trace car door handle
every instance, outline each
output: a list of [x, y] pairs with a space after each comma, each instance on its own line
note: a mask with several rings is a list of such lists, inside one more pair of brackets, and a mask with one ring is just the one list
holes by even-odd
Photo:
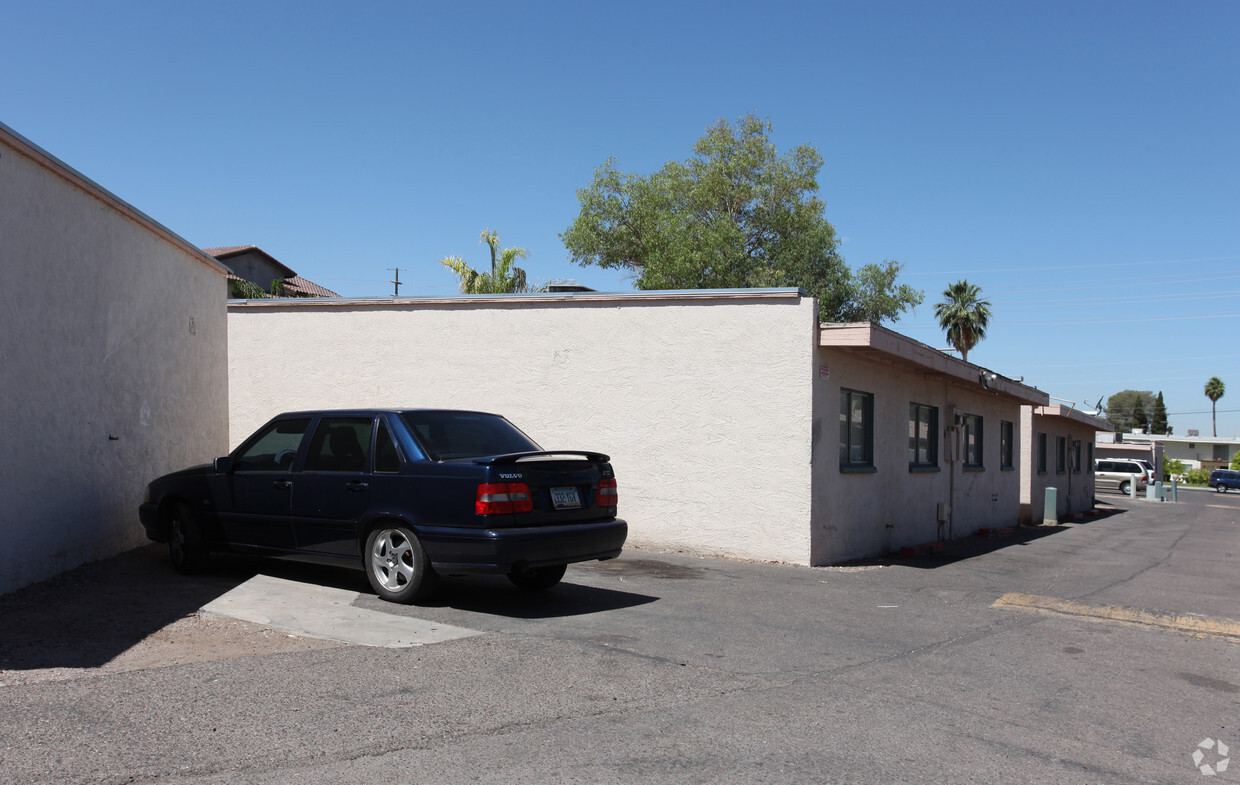
[[273, 487], [279, 489], [287, 489], [292, 487], [292, 482], [289, 480], [278, 480], [273, 482]]
[[359, 481], [354, 481], [346, 483], [346, 488], [351, 491], [358, 492], [365, 491], [368, 487], [368, 483]]

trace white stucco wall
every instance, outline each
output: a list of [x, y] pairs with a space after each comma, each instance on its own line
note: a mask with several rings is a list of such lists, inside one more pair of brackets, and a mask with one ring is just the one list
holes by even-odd
[[[976, 381], [966, 382], [874, 354], [859, 354], [843, 348], [822, 346], [818, 354], [818, 377], [815, 385], [813, 563], [824, 564], [881, 554], [905, 547], [971, 535], [980, 529], [1017, 525], [1019, 512], [1020, 478], [1015, 461], [1020, 457], [1020, 402], [985, 391]], [[839, 465], [840, 388], [872, 393], [874, 413], [874, 472], [844, 473]], [[939, 471], [925, 472], [909, 470], [909, 405], [913, 403], [939, 408]], [[952, 429], [952, 410], [983, 418], [983, 471], [963, 469], [963, 435]], [[1000, 421], [1012, 422], [1015, 439], [1012, 469], [1000, 467]], [[948, 520], [939, 528], [938, 504], [947, 504]]]
[[0, 398], [3, 402], [4, 449], [0, 453], [0, 593], [146, 542], [136, 514], [147, 482], [156, 475], [208, 459], [226, 446], [227, 412], [225, 279], [216, 265], [164, 229], [0, 125]]
[[620, 515], [629, 522], [631, 545], [802, 564], [810, 562], [811, 402], [816, 322], [816, 302], [790, 290], [722, 293], [651, 293], [361, 302], [320, 301], [232, 303], [228, 309], [232, 446], [276, 413], [296, 409], [363, 407], [444, 407], [486, 410], [504, 414], [545, 448], [598, 450], [610, 454], [620, 483]]

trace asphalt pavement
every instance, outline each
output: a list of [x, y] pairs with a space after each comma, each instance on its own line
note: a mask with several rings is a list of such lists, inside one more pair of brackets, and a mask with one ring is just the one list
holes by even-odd
[[[224, 559], [203, 578], [170, 577], [162, 551], [148, 547], [2, 599], [0, 614], [0, 672], [72, 664], [73, 678], [0, 684], [0, 783], [327, 783], [354, 782], [1121, 783], [1240, 782], [1240, 761], [1230, 768], [1231, 750], [1240, 746], [1240, 494], [1181, 493], [1178, 504], [1102, 496], [1104, 513], [1068, 524], [953, 542], [941, 553], [823, 568], [805, 568], [629, 550], [616, 561], [571, 567], [564, 583], [543, 595], [528, 595], [495, 578], [450, 579], [425, 606], [395, 606], [370, 595], [360, 572]], [[331, 647], [107, 671], [106, 663], [187, 614], [236, 618], [289, 635], [311, 635], [349, 643]]]

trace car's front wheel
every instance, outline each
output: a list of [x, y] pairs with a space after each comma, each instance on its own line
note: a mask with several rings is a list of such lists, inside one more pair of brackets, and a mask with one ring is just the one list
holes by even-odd
[[208, 560], [208, 550], [200, 528], [192, 511], [186, 504], [178, 503], [170, 509], [168, 523], [168, 535], [169, 555], [174, 569], [183, 574], [192, 574], [200, 572], [205, 568]]
[[365, 553], [367, 576], [372, 587], [381, 598], [393, 602], [409, 604], [425, 597], [433, 590], [436, 577], [424, 550], [416, 536], [407, 526], [383, 526], [372, 531], [367, 538]]
[[554, 565], [537, 568], [521, 570], [513, 570], [508, 575], [509, 580], [519, 588], [530, 591], [540, 591], [548, 589], [559, 583], [565, 574], [567, 565]]
[[1225, 493], [1227, 489], [1227, 485], [1221, 483], [1216, 486], [1216, 491], [1220, 493]]

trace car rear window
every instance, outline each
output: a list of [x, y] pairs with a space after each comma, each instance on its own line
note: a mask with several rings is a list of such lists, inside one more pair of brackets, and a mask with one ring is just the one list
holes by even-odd
[[453, 460], [534, 451], [541, 448], [505, 419], [496, 415], [450, 411], [405, 412], [401, 417], [425, 451], [433, 460]]

